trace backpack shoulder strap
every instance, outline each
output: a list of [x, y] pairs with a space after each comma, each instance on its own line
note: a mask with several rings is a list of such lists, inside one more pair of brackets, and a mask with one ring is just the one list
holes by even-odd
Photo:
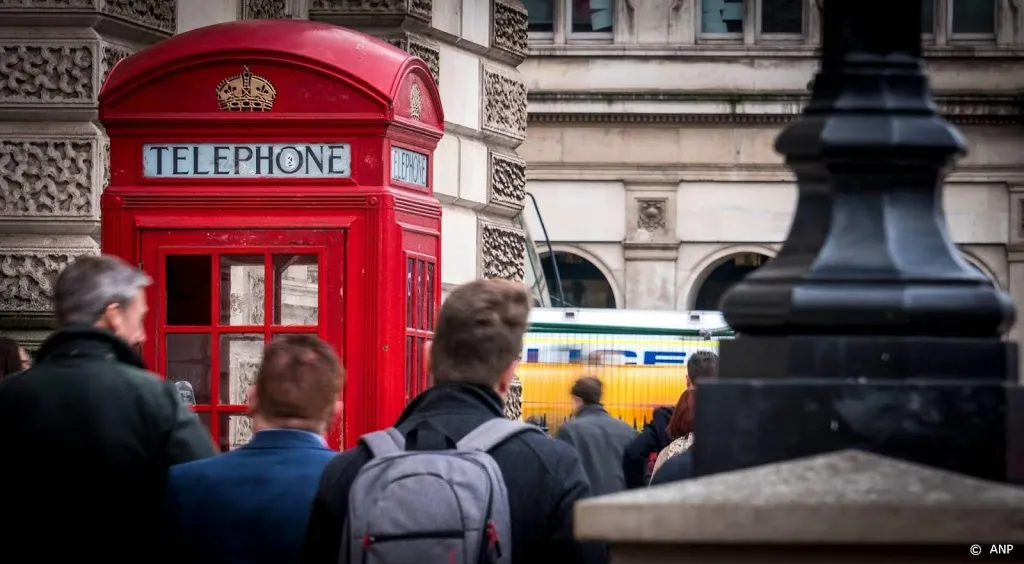
[[404, 451], [405, 449], [405, 440], [403, 435], [394, 427], [390, 427], [384, 430], [366, 434], [361, 437], [360, 441], [368, 447], [373, 457], [380, 457]]
[[532, 431], [543, 432], [535, 426], [517, 422], [500, 417], [496, 417], [482, 424], [473, 430], [457, 443], [457, 450], [473, 450], [487, 452], [509, 438], [520, 433]]

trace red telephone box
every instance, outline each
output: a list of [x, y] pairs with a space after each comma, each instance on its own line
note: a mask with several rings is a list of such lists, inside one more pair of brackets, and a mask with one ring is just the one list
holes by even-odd
[[252, 426], [245, 414], [246, 395], [266, 342], [285, 333], [314, 333], [333, 345], [347, 368], [343, 416], [331, 425], [326, 438], [334, 449], [354, 444], [360, 434], [390, 425], [410, 398], [427, 386], [421, 357], [440, 300], [440, 203], [432, 196], [432, 156], [445, 124], [438, 91], [425, 63], [382, 41], [341, 27], [304, 21], [280, 20], [234, 22], [206, 27], [167, 39], [122, 61], [111, 70], [100, 95], [100, 119], [110, 138], [110, 182], [102, 198], [102, 247], [107, 252], [140, 264], [156, 281], [150, 292], [149, 337], [142, 352], [150, 367], [194, 392], [195, 408], [221, 446], [229, 449], [247, 441]]

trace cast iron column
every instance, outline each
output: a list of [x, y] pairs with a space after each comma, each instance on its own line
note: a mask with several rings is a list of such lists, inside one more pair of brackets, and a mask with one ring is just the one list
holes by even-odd
[[1008, 403], [1017, 373], [1017, 346], [1001, 340], [1015, 319], [1012, 301], [962, 259], [948, 233], [941, 202], [942, 181], [953, 162], [966, 151], [962, 137], [937, 113], [922, 66], [920, 34], [921, 2], [914, 0], [826, 0], [823, 4], [821, 66], [812, 86], [812, 98], [800, 119], [781, 134], [775, 146], [798, 177], [799, 197], [791, 230], [780, 255], [727, 292], [721, 309], [739, 337], [721, 344], [721, 379], [701, 384], [696, 420], [695, 471], [701, 475], [853, 447], [992, 479], [1007, 480], [1009, 458]]

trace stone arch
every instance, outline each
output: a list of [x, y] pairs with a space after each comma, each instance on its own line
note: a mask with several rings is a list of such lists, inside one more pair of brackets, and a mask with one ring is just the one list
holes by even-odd
[[963, 249], [959, 249], [961, 255], [969, 265], [985, 276], [998, 288], [1001, 286], [997, 276], [993, 270], [987, 265], [985, 261], [973, 253]]
[[[614, 303], [613, 308], [621, 308], [624, 303], [622, 294], [611, 271], [603, 261], [593, 253], [573, 245], [559, 244], [552, 244], [550, 251], [554, 252], [558, 261], [558, 255], [571, 255], [586, 262], [596, 270], [607, 285]], [[546, 275], [548, 275], [550, 267], [549, 250], [546, 245], [536, 248]], [[552, 276], [547, 278], [547, 285], [552, 297], [552, 305], [558, 308], [556, 283]], [[562, 273], [564, 290], [568, 301], [569, 288]]]
[[696, 309], [699, 294], [709, 276], [727, 261], [737, 255], [748, 253], [762, 255], [770, 259], [776, 257], [778, 250], [776, 246], [761, 244], [735, 244], [723, 246], [710, 253], [697, 262], [691, 272], [687, 285], [686, 309]]

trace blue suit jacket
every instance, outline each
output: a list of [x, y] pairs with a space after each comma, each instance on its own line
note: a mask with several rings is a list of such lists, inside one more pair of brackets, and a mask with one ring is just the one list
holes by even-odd
[[313, 499], [324, 467], [337, 453], [327, 448], [319, 438], [311, 433], [295, 430], [275, 429], [258, 432], [248, 445], [216, 457], [171, 467], [168, 479], [167, 512], [171, 549], [182, 562], [228, 564], [287, 564], [296, 561], [306, 529]]

